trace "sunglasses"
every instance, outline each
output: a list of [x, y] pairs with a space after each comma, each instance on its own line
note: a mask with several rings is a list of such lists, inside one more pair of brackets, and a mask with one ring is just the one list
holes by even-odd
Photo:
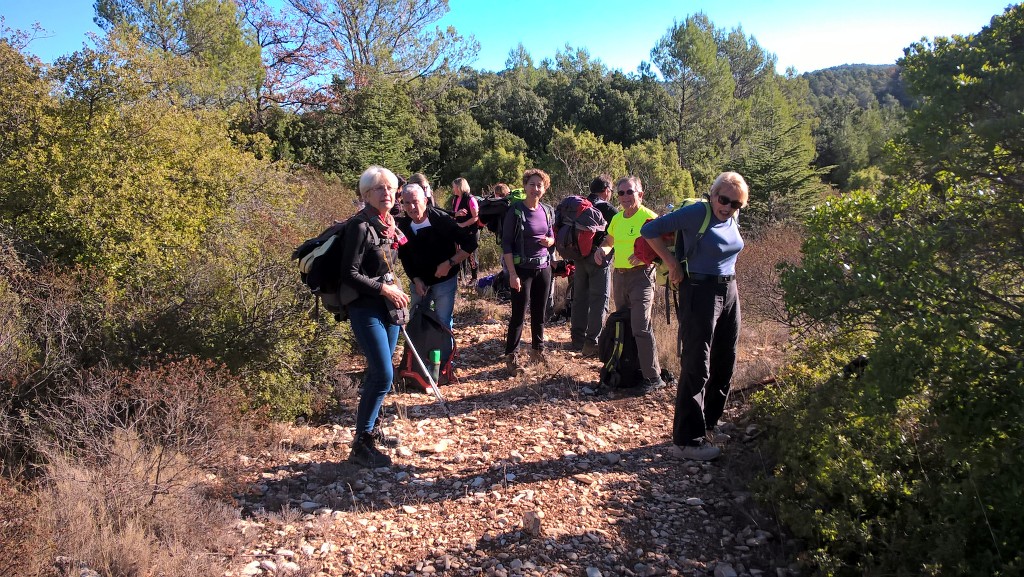
[[716, 195], [718, 203], [725, 206], [729, 206], [734, 209], [739, 209], [743, 207], [743, 203], [739, 201], [732, 200], [719, 194], [720, 195]]
[[618, 196], [633, 195], [634, 195], [636, 191], [629, 189], [629, 190], [622, 191], [624, 190], [618, 190], [617, 192]]

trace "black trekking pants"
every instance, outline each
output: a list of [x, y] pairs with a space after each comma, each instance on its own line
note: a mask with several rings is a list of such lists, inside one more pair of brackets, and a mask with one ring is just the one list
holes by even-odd
[[542, 350], [544, 346], [544, 337], [543, 326], [545, 319], [549, 288], [552, 282], [551, 268], [532, 269], [516, 266], [515, 270], [521, 281], [521, 289], [517, 291], [511, 290], [511, 315], [506, 339], [505, 354], [507, 355], [516, 351], [521, 339], [527, 306], [530, 310], [531, 324], [532, 349]]
[[688, 279], [680, 284], [679, 335], [682, 351], [673, 425], [673, 442], [677, 445], [695, 445], [705, 436], [706, 430], [715, 426], [723, 413], [736, 363], [741, 317], [736, 281], [720, 284], [716, 280], [696, 281]]

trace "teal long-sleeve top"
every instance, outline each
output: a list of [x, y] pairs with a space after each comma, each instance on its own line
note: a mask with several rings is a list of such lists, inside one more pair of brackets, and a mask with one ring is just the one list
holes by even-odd
[[[744, 247], [737, 220], [738, 212], [725, 221], [721, 221], [712, 213], [708, 228], [690, 257], [687, 268], [689, 272], [710, 275], [734, 275], [737, 256]], [[676, 258], [683, 259], [695, 241], [708, 209], [706, 201], [685, 206], [647, 222], [641, 227], [641, 235], [646, 238], [655, 238], [667, 233], [678, 232], [675, 250]]]

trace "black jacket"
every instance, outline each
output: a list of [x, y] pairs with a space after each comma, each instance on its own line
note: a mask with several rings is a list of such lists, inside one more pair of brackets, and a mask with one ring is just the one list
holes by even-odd
[[[396, 251], [392, 247], [392, 241], [385, 238], [380, 234], [384, 227], [376, 217], [369, 216], [364, 212], [359, 212], [346, 227], [341, 262], [341, 279], [349, 284], [361, 295], [351, 304], [358, 306], [384, 305], [384, 297], [379, 293], [384, 280], [396, 262]], [[374, 234], [369, 232], [372, 227]]]
[[397, 250], [407, 276], [411, 279], [419, 278], [425, 285], [430, 286], [452, 278], [458, 274], [458, 267], [453, 267], [444, 278], [437, 278], [435, 274], [438, 266], [455, 255], [460, 247], [467, 253], [471, 253], [478, 248], [477, 235], [473, 234], [474, 227], [459, 227], [453, 218], [440, 210], [429, 208], [427, 215], [430, 226], [413, 233], [411, 217], [404, 216], [397, 219], [397, 225], [409, 240]]

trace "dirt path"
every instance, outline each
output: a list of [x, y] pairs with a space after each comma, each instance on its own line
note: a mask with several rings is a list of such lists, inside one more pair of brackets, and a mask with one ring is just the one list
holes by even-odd
[[[504, 323], [485, 322], [458, 331], [462, 354], [461, 384], [441, 388], [453, 413], [450, 422], [430, 396], [403, 392], [388, 397], [387, 428], [403, 440], [392, 469], [363, 470], [346, 462], [356, 399], [344, 399], [334, 425], [292, 428], [276, 453], [249, 457], [247, 471], [251, 490], [240, 498], [244, 515], [236, 528], [252, 546], [236, 563], [232, 574], [383, 575], [739, 575], [790, 575], [793, 549], [754, 504], [746, 484], [754, 469], [762, 468], [757, 425], [745, 417], [742, 393], [733, 396], [725, 418], [733, 440], [723, 446], [724, 456], [711, 464], [668, 458], [674, 390], [671, 386], [644, 397], [625, 390], [592, 394], [600, 362], [563, 350], [552, 351], [548, 364], [529, 367], [524, 378], [508, 379], [501, 359]], [[568, 342], [568, 326], [564, 323], [549, 328], [548, 339], [556, 345]]]

